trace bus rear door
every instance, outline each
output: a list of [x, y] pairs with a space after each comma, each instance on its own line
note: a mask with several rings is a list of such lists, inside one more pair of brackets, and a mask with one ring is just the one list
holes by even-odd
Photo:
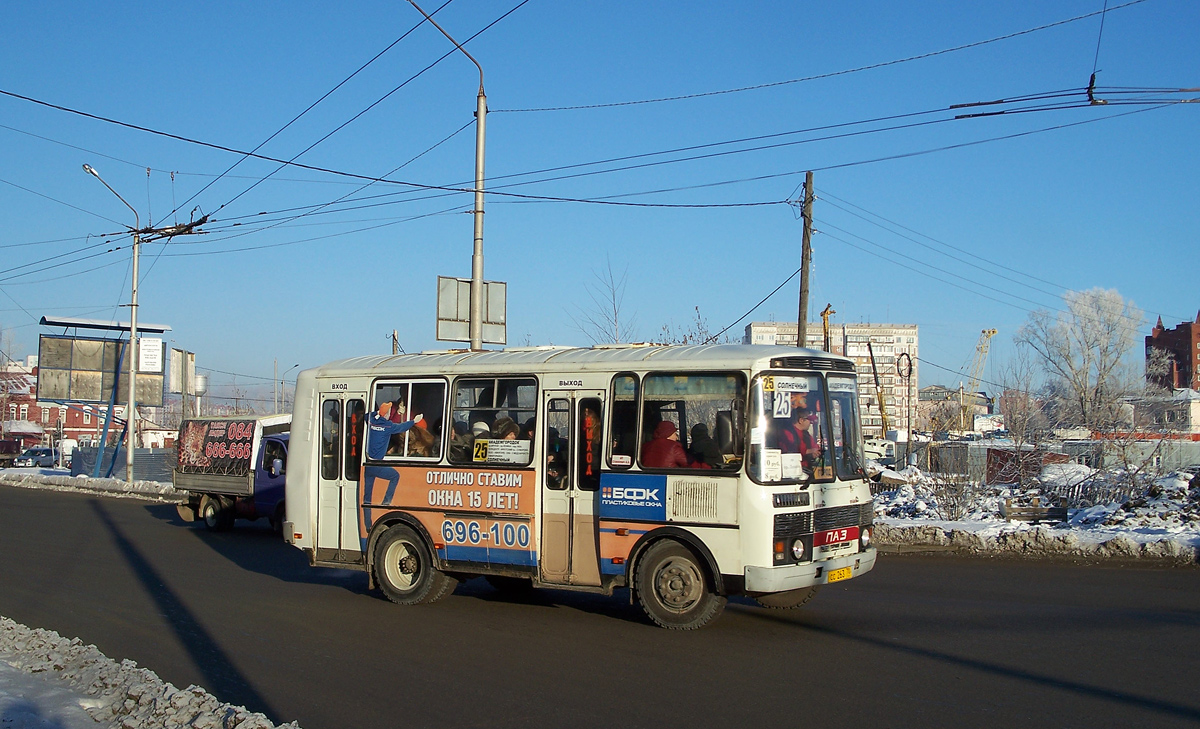
[[542, 483], [541, 514], [542, 533], [540, 556], [540, 578], [543, 583], [600, 586], [596, 522], [597, 491], [600, 480], [604, 391], [544, 391], [542, 427], [545, 446]]

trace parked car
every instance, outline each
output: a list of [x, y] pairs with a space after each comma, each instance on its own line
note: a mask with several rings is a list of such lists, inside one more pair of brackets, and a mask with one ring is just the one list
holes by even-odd
[[26, 450], [20, 456], [15, 459], [14, 464], [17, 467], [54, 467], [58, 461], [59, 453], [57, 449], [46, 447], [34, 447]]

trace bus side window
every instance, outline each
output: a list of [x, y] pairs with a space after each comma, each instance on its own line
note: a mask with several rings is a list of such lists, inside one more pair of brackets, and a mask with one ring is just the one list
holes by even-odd
[[547, 406], [545, 453], [545, 476], [547, 488], [554, 490], [566, 490], [569, 486], [571, 415], [570, 401], [566, 399], [552, 399]]
[[364, 401], [360, 399], [354, 399], [347, 402], [345, 420], [346, 418], [345, 459], [345, 469], [344, 478], [349, 481], [358, 481], [360, 476], [360, 469], [362, 461], [366, 409]]
[[579, 406], [580, 410], [578, 439], [579, 447], [577, 462], [578, 473], [577, 482], [579, 490], [594, 491], [599, 488], [602, 438], [602, 402], [596, 398], [588, 398], [580, 401]]
[[613, 379], [611, 411], [609, 465], [614, 469], [627, 469], [631, 467], [636, 456], [638, 447], [637, 431], [638, 427], [638, 381], [634, 374], [621, 374]]
[[321, 477], [326, 480], [337, 480], [339, 473], [339, 460], [341, 408], [340, 400], [325, 400], [322, 405], [321, 432]]

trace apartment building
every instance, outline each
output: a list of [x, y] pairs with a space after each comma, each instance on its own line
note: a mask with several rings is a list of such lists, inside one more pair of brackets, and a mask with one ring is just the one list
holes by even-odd
[[[829, 351], [854, 359], [859, 376], [861, 417], [865, 437], [884, 437], [882, 418], [875, 389], [870, 355], [873, 350], [890, 429], [906, 434], [911, 422], [915, 428], [917, 400], [919, 328], [916, 324], [866, 323], [830, 324]], [[743, 343], [785, 346], [797, 346], [797, 324], [793, 322], [753, 322], [745, 327]], [[805, 347], [825, 350], [823, 325], [819, 322], [807, 326]], [[904, 361], [911, 362], [911, 373], [907, 370]]]

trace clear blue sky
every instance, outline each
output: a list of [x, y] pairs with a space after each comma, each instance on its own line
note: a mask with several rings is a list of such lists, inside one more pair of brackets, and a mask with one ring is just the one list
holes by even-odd
[[[1030, 308], [1057, 306], [1063, 289], [1114, 288], [1147, 311], [1146, 332], [1160, 313], [1168, 326], [1195, 317], [1200, 304], [1192, 274], [1200, 228], [1200, 104], [1162, 107], [1114, 104], [951, 121], [950, 105], [1069, 90], [1075, 93], [1035, 104], [1079, 102], [1095, 63], [1099, 87], [1200, 87], [1200, 4], [1185, 0], [1110, 1], [1102, 36], [1100, 15], [970, 48], [849, 73], [841, 72], [972, 44], [1100, 11], [1104, 0], [1067, 0], [1037, 3], [916, 2], [584, 3], [531, 0], [467, 45], [487, 73], [487, 188], [536, 196], [706, 207], [635, 207], [488, 196], [485, 230], [486, 278], [509, 282], [509, 344], [588, 344], [575, 325], [595, 269], [627, 270], [626, 312], [637, 317], [641, 339], [689, 322], [696, 305], [715, 331], [733, 322], [799, 267], [802, 223], [788, 204], [720, 207], [796, 199], [805, 169], [817, 170], [812, 311], [832, 302], [837, 320], [920, 324], [922, 358], [957, 370], [968, 364], [981, 328], [997, 327], [993, 363], [1001, 362]], [[133, 215], [80, 166], [88, 162], [149, 221], [166, 225], [197, 207], [213, 217], [209, 234], [144, 246], [140, 319], [172, 325], [174, 345], [194, 350], [200, 366], [268, 378], [275, 357], [281, 369], [388, 350], [393, 327], [407, 351], [450, 346], [434, 339], [435, 277], [470, 275], [472, 195], [364, 183], [342, 176], [288, 167], [246, 192], [278, 164], [249, 159], [185, 204], [240, 156], [0, 96], [0, 318], [17, 356], [36, 352], [41, 314], [125, 319], [129, 282], [128, 239], [94, 237], [121, 232]], [[240, 151], [261, 143], [421, 20], [408, 2], [381, 3], [4, 3], [0, 90]], [[259, 150], [289, 160], [411, 78], [415, 79], [297, 159], [304, 164], [373, 177], [386, 175], [472, 121], [478, 72], [458, 53], [419, 75], [452, 47], [426, 23]], [[388, 178], [425, 185], [470, 187], [475, 135], [469, 127]], [[520, 0], [452, 0], [436, 18], [462, 41], [516, 6]], [[915, 116], [520, 177], [518, 173], [902, 115]], [[797, 281], [791, 281], [746, 320], [795, 319]], [[513, 111], [676, 97], [768, 84], [762, 88], [672, 101], [560, 111]], [[717, 152], [735, 153], [565, 179], [548, 178]], [[854, 206], [906, 227], [905, 238], [866, 222]], [[289, 222], [289, 216], [348, 195], [350, 200]], [[922, 385], [960, 378], [925, 366]], [[848, 136], [852, 132], [924, 122], [928, 125]], [[898, 156], [991, 139], [995, 141], [911, 156]]]

